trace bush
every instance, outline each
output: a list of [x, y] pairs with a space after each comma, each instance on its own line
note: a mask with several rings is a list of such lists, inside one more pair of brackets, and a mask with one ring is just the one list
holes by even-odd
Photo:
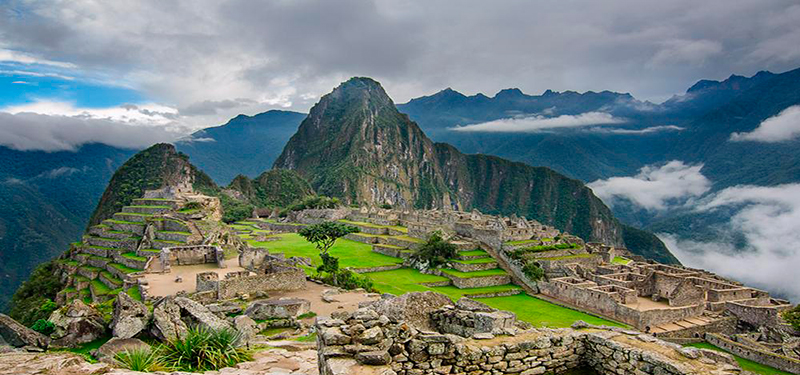
[[339, 207], [341, 203], [338, 198], [333, 198], [325, 196], [308, 196], [294, 203], [279, 212], [279, 216], [283, 217], [287, 216], [289, 211], [301, 211], [305, 209], [331, 209]]
[[800, 305], [796, 305], [793, 309], [783, 312], [783, 317], [785, 321], [793, 326], [796, 330], [800, 331]]
[[31, 327], [31, 329], [44, 335], [48, 336], [54, 332], [55, 328], [55, 324], [48, 320], [42, 319], [38, 319]]
[[388, 203], [383, 203], [385, 204], [380, 205], [380, 208], [389, 210], [393, 208], [393, 206], [392, 205]]
[[442, 238], [441, 232], [435, 230], [428, 239], [425, 244], [423, 244], [413, 256], [412, 261], [417, 264], [426, 264], [428, 268], [434, 268], [445, 263], [449, 259], [454, 258], [457, 254], [457, 247]]
[[146, 372], [163, 371], [168, 370], [162, 362], [158, 351], [147, 347], [137, 347], [116, 353], [114, 359], [120, 367], [134, 371]]
[[54, 261], [50, 261], [40, 265], [34, 270], [29, 279], [22, 284], [17, 290], [12, 298], [9, 315], [16, 320], [26, 326], [31, 326], [39, 319], [48, 319], [51, 313], [55, 310], [56, 306], [52, 301], [63, 287], [63, 285], [56, 274], [56, 267]]
[[199, 327], [189, 329], [184, 338], [177, 338], [170, 340], [158, 349], [160, 361], [167, 367], [174, 370], [191, 372], [214, 371], [226, 367], [231, 367], [238, 363], [252, 359], [250, 352], [243, 348], [237, 346], [241, 336], [238, 332], [230, 329], [214, 330]]
[[316, 277], [324, 282], [324, 283], [350, 290], [362, 288], [369, 292], [376, 292], [373, 281], [369, 278], [346, 269], [340, 269], [335, 272], [319, 272]]
[[530, 262], [525, 265], [522, 270], [526, 277], [532, 281], [537, 281], [541, 280], [544, 276], [544, 271], [537, 262]]
[[230, 223], [247, 219], [251, 217], [253, 212], [254, 206], [250, 204], [234, 199], [222, 193], [219, 197], [221, 202], [223, 213], [222, 220], [226, 223]]

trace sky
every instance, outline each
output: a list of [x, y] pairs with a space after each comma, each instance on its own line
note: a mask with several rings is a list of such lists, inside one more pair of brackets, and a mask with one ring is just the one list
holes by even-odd
[[[363, 0], [319, 1], [293, 0], [263, 2], [238, 0], [216, 1], [26, 1], [0, 0], [0, 111], [12, 114], [37, 113], [44, 124], [70, 117], [104, 130], [106, 122], [114, 122], [131, 135], [131, 146], [140, 147], [138, 139], [152, 132], [159, 141], [166, 133], [176, 137], [204, 127], [221, 124], [240, 113], [252, 115], [272, 108], [305, 112], [323, 95], [350, 76], [369, 76], [381, 82], [398, 104], [449, 87], [466, 94], [484, 93], [491, 96], [503, 88], [516, 87], [532, 95], [546, 90], [607, 91], [629, 92], [638, 99], [659, 102], [681, 93], [699, 79], [723, 79], [732, 74], [752, 75], [761, 70], [780, 72], [800, 67], [800, 2], [778, 0], [664, 1], [413, 1]], [[540, 126], [529, 121], [521, 123], [523, 129]]]

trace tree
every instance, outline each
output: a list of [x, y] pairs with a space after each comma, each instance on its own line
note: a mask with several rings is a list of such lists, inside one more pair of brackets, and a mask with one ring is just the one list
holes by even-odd
[[328, 221], [318, 224], [310, 225], [305, 227], [299, 231], [299, 235], [315, 245], [321, 254], [327, 254], [329, 250], [334, 244], [337, 239], [351, 233], [360, 232], [357, 227], [335, 222]]
[[544, 276], [544, 270], [540, 266], [539, 262], [530, 262], [524, 265], [522, 272], [532, 281], [537, 281], [541, 280]]
[[785, 321], [793, 326], [796, 330], [800, 331], [800, 305], [796, 305], [793, 309], [785, 311], [783, 314], [783, 317]]
[[360, 232], [357, 227], [335, 222], [328, 221], [318, 224], [310, 225], [300, 230], [299, 234], [307, 240], [315, 245], [320, 252], [322, 263], [317, 269], [318, 272], [327, 272], [332, 276], [334, 285], [338, 285], [338, 277], [339, 269], [338, 258], [331, 256], [328, 252], [337, 239], [351, 233]]
[[457, 254], [457, 247], [444, 239], [439, 231], [434, 231], [427, 240], [426, 243], [421, 246], [413, 256], [413, 260], [417, 263], [426, 264], [427, 267], [434, 268], [446, 262], [447, 259], [454, 258]]

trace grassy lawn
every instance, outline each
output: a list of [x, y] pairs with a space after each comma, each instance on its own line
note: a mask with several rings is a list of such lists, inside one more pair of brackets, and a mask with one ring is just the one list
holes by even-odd
[[471, 278], [478, 277], [491, 276], [508, 275], [505, 271], [499, 268], [489, 270], [470, 272], [463, 272], [453, 269], [442, 269], [443, 272], [456, 277], [461, 278]]
[[[733, 355], [733, 356], [742, 368], [744, 370], [759, 374], [768, 375], [792, 375], [789, 373], [743, 358]], [[687, 346], [698, 348], [709, 349], [724, 352], [724, 350], [706, 342], [700, 343], [688, 344]]]
[[112, 267], [126, 274], [143, 271], [141, 269], [137, 269], [128, 267], [122, 264], [114, 263], [109, 263], [108, 266]]
[[576, 259], [581, 258], [591, 258], [597, 255], [593, 254], [578, 254], [576, 255], [572, 255], [556, 257], [550, 257], [540, 258], [538, 259], [545, 260], [555, 261], [560, 260]]
[[512, 241], [506, 242], [506, 244], [511, 245], [518, 245], [532, 243], [537, 243], [540, 241], [537, 239], [527, 239], [529, 240], [524, 240]]
[[447, 261], [463, 264], [477, 264], [492, 263], [496, 262], [493, 258], [489, 257], [485, 258], [477, 258], [479, 259], [464, 260], [450, 259]]
[[524, 294], [512, 295], [514, 296], [483, 298], [479, 299], [479, 301], [498, 309], [511, 311], [516, 313], [518, 318], [539, 327], [569, 327], [574, 321], [581, 320], [591, 324], [615, 326], [625, 327], [624, 325], [554, 304], [544, 300]]
[[[349, 240], [341, 238], [337, 240], [335, 244], [330, 251], [331, 255], [339, 258], [339, 263], [341, 267], [349, 267], [360, 268], [382, 266], [398, 264], [403, 262], [401, 258], [396, 258], [373, 252], [372, 251], [372, 245]], [[283, 253], [286, 257], [297, 256], [311, 258], [314, 265], [318, 265], [322, 262], [319, 257], [319, 252], [313, 244], [307, 241], [298, 234], [294, 233], [283, 233], [274, 235], [280, 240], [274, 241], [267, 241], [261, 242], [249, 240], [248, 243], [255, 247], [267, 248], [272, 253]]]
[[617, 264], [626, 265], [631, 262], [631, 260], [624, 257], [619, 256], [615, 256], [613, 260], [612, 261], [613, 264]]

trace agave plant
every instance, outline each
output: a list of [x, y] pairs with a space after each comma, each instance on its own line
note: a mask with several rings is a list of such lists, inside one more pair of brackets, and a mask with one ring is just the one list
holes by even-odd
[[175, 338], [162, 345], [159, 351], [161, 360], [167, 367], [180, 371], [211, 371], [232, 366], [238, 363], [252, 359], [250, 351], [238, 346], [240, 335], [237, 331], [230, 329], [213, 330], [203, 327], [190, 328], [184, 338]]
[[148, 347], [137, 347], [116, 353], [114, 358], [119, 366], [134, 371], [148, 372], [165, 370], [167, 369], [161, 361], [160, 354], [158, 349], [152, 349]]

